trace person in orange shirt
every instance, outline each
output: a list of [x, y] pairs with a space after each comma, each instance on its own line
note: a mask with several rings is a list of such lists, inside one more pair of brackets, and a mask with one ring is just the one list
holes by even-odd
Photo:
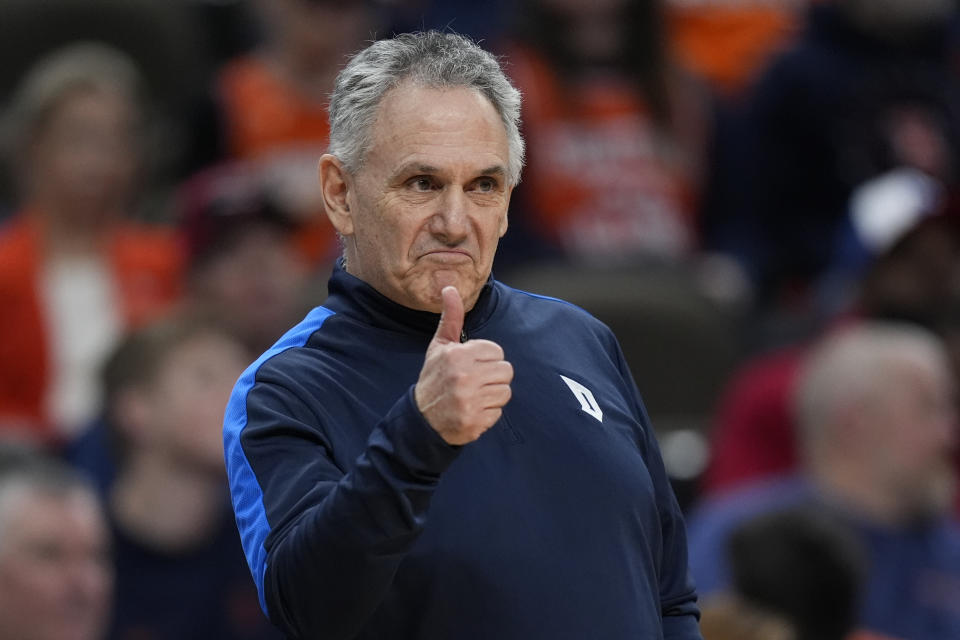
[[233, 160], [256, 161], [286, 199], [286, 209], [298, 213], [307, 224], [297, 233], [296, 244], [311, 264], [331, 263], [336, 253], [335, 235], [323, 212], [316, 176], [317, 159], [327, 149], [329, 130], [326, 102], [337, 71], [345, 56], [361, 46], [375, 32], [376, 16], [369, 1], [335, 2], [331, 0], [258, 0], [256, 9], [266, 35], [264, 43], [252, 52], [228, 62], [218, 75], [216, 86], [216, 105], [222, 138], [219, 142], [221, 154]]
[[149, 228], [128, 220], [142, 161], [140, 81], [137, 69], [124, 54], [99, 44], [80, 43], [52, 53], [29, 72], [14, 95], [7, 121], [10, 158], [21, 191], [21, 207], [0, 229], [0, 396], [0, 430], [14, 431], [48, 443], [71, 440], [95, 413], [100, 398], [95, 375], [101, 360], [126, 329], [158, 314], [178, 296], [181, 258], [173, 232]]
[[521, 9], [526, 26], [507, 48], [508, 71], [524, 95], [524, 126], [528, 144], [528, 163], [515, 222], [572, 261], [621, 263], [652, 259], [673, 262], [685, 260], [699, 245], [697, 204], [709, 117], [702, 89], [670, 60], [664, 41], [663, 18], [659, 2], [612, 0], [590, 4], [567, 0], [528, 0]]
[[672, 47], [681, 63], [707, 80], [715, 92], [722, 96], [735, 98], [747, 90], [769, 61], [792, 41], [801, 27], [803, 11], [808, 3], [818, 0], [727, 0], [723, 2], [708, 0], [666, 0], [667, 27]]

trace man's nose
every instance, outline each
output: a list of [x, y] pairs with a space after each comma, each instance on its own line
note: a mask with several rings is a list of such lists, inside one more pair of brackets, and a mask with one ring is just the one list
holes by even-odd
[[461, 189], [451, 187], [444, 190], [442, 196], [438, 202], [438, 209], [431, 219], [431, 232], [439, 239], [446, 244], [453, 245], [461, 243], [467, 236], [469, 232], [469, 203], [467, 194]]

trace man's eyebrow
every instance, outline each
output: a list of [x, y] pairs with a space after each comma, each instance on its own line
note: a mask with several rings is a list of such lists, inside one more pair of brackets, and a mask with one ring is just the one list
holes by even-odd
[[[391, 182], [407, 176], [423, 174], [426, 175], [433, 175], [441, 172], [440, 168], [430, 165], [416, 162], [412, 162], [403, 165], [394, 172], [390, 178]], [[501, 165], [494, 165], [478, 171], [477, 176], [503, 177], [507, 174], [506, 169]]]
[[440, 172], [439, 168], [426, 164], [416, 162], [412, 162], [403, 165], [396, 170], [390, 177], [391, 182], [405, 176], [421, 174], [431, 175]]
[[494, 176], [501, 177], [506, 175], [506, 170], [503, 166], [499, 165], [495, 165], [488, 168], [484, 169], [479, 172], [479, 175], [486, 176]]

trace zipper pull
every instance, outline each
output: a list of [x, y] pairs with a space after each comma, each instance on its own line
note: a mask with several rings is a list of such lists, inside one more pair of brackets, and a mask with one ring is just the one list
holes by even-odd
[[463, 343], [467, 341], [468, 339], [467, 333], [466, 333], [465, 329], [461, 329], [460, 338], [460, 342]]

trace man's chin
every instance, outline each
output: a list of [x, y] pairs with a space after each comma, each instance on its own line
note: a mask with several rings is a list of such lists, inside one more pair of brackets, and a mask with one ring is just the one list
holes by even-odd
[[420, 310], [440, 313], [442, 309], [442, 300], [441, 291], [448, 286], [455, 287], [463, 300], [465, 311], [469, 311], [473, 306], [486, 279], [479, 280], [473, 269], [466, 269], [459, 265], [461, 268], [451, 268], [447, 266], [419, 270], [415, 279], [407, 281], [411, 286], [406, 287], [407, 297], [406, 306]]
[[431, 276], [433, 288], [439, 298], [439, 293], [445, 286], [455, 286], [462, 295], [462, 290], [464, 279], [463, 275], [457, 270], [453, 269], [437, 269], [432, 271]]

